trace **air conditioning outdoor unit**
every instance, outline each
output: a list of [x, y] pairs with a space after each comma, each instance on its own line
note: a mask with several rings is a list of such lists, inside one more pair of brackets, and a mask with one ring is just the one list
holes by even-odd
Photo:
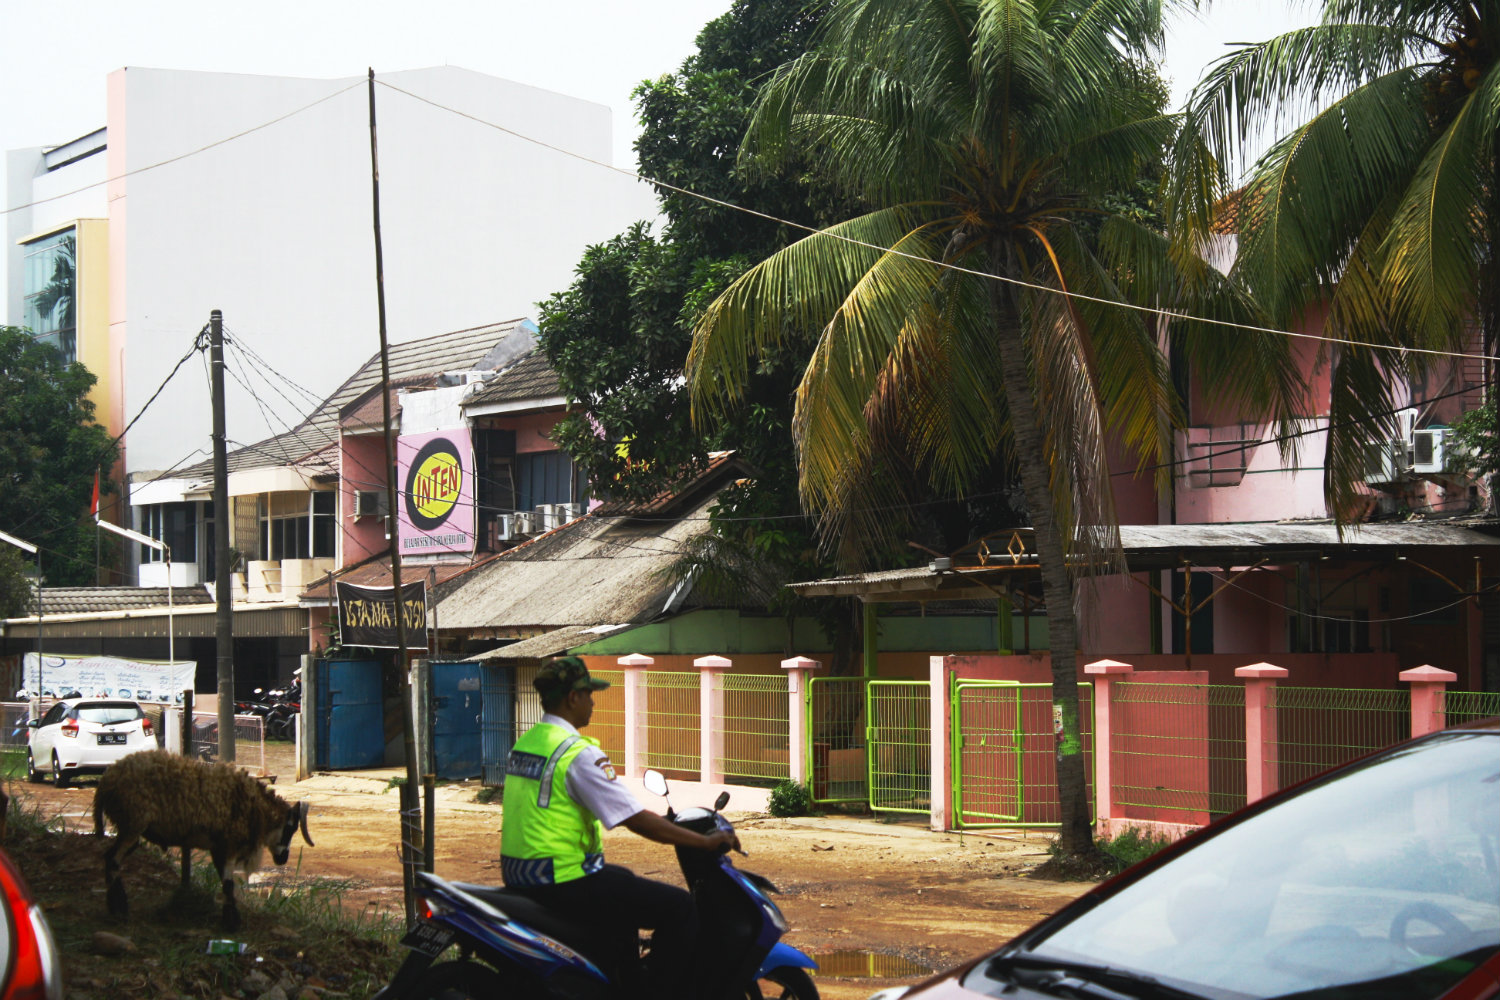
[[536, 534], [536, 518], [534, 513], [530, 511], [519, 511], [511, 515], [514, 537]]
[[583, 503], [574, 502], [560, 505], [559, 506], [562, 512], [562, 518], [565, 523], [577, 519], [583, 515], [585, 508]]
[[515, 515], [507, 514], [500, 514], [495, 521], [495, 537], [497, 541], [515, 541], [518, 535], [515, 523]]
[[1409, 465], [1408, 448], [1406, 441], [1400, 439], [1374, 443], [1368, 446], [1365, 457], [1365, 472], [1364, 481], [1371, 485], [1398, 482]]
[[361, 490], [354, 493], [354, 517], [377, 516], [384, 516], [388, 513], [387, 496], [384, 491], [374, 490]]
[[550, 504], [540, 504], [536, 509], [541, 531], [549, 531], [559, 526], [561, 522], [560, 505]]
[[1435, 427], [1413, 431], [1411, 441], [1412, 471], [1421, 474], [1432, 474], [1444, 472], [1444, 443], [1446, 428]]

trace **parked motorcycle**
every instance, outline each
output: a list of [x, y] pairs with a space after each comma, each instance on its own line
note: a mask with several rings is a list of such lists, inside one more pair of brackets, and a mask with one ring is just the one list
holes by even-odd
[[[374, 1000], [483, 1000], [500, 996], [538, 1000], [613, 1000], [629, 995], [590, 955], [589, 930], [517, 893], [476, 884], [450, 881], [418, 871], [419, 919], [401, 942], [411, 950], [391, 984], [376, 994]], [[808, 972], [818, 964], [802, 952], [778, 941], [789, 925], [768, 894], [778, 891], [768, 879], [736, 868], [726, 854], [677, 846], [678, 863], [696, 902], [700, 920], [700, 945], [713, 960], [705, 965], [724, 977], [720, 984], [706, 984], [705, 995], [792, 1000], [818, 1000], [818, 992]], [[700, 833], [734, 829], [721, 812], [730, 797], [724, 792], [711, 810], [697, 807], [675, 813], [668, 802], [667, 819]], [[647, 790], [666, 797], [666, 780], [658, 771], [646, 772]], [[435, 961], [456, 946], [457, 960]]]

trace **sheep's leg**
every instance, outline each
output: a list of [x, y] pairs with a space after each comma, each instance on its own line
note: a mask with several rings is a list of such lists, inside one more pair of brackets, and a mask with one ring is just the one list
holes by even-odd
[[217, 846], [211, 849], [211, 856], [220, 880], [224, 898], [222, 913], [222, 919], [224, 930], [231, 933], [239, 930], [240, 920], [234, 897], [234, 878], [232, 872], [227, 872], [227, 849]]
[[128, 916], [128, 902], [120, 873], [121, 863], [139, 844], [139, 837], [127, 837], [122, 834], [117, 836], [104, 855], [107, 892], [106, 896], [108, 913], [123, 918]]

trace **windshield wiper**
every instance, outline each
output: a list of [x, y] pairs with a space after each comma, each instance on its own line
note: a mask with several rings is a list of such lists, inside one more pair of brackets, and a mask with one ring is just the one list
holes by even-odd
[[1146, 974], [1106, 966], [1055, 959], [1039, 955], [1011, 954], [997, 956], [985, 965], [984, 973], [988, 978], [1004, 980], [1034, 991], [1087, 1000], [1205, 1000], [1201, 995], [1169, 986]]

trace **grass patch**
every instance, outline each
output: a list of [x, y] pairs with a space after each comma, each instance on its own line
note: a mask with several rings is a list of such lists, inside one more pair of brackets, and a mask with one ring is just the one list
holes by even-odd
[[503, 787], [497, 786], [486, 786], [479, 789], [474, 800], [480, 803], [489, 804], [503, 798]]
[[27, 746], [5, 746], [0, 748], [0, 778], [7, 781], [14, 780], [24, 780], [26, 774]]

